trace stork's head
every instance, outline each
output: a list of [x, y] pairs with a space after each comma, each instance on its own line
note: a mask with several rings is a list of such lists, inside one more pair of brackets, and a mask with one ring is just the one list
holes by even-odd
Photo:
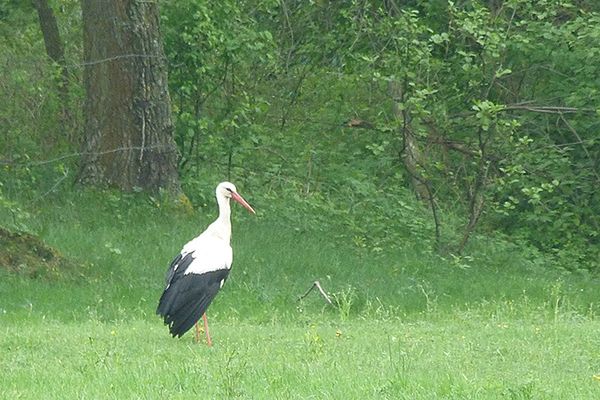
[[216, 191], [216, 197], [222, 197], [228, 199], [232, 199], [240, 204], [245, 208], [252, 213], [256, 213], [253, 209], [242, 197], [242, 196], [237, 193], [237, 190], [234, 184], [229, 182], [222, 182], [217, 186]]

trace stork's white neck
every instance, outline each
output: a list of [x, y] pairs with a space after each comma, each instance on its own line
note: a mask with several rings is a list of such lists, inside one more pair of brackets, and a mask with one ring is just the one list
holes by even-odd
[[219, 210], [219, 214], [217, 219], [211, 224], [211, 230], [218, 236], [229, 243], [231, 236], [231, 222], [230, 218], [231, 212], [230, 203], [230, 199], [224, 196], [217, 196], [217, 201]]
[[230, 203], [230, 199], [224, 196], [217, 196], [217, 200], [219, 211], [219, 215], [217, 219], [222, 220], [226, 221], [230, 226], [230, 218], [231, 212]]

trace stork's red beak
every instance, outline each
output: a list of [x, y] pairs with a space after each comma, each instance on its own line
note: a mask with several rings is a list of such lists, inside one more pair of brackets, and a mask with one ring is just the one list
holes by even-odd
[[233, 191], [231, 191], [231, 196], [233, 200], [234, 200], [240, 204], [249, 211], [254, 214], [255, 214], [255, 212], [253, 208], [237, 193]]

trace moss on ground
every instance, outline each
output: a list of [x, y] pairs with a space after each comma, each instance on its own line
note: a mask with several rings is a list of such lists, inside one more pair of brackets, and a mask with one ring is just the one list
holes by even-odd
[[0, 268], [7, 270], [12, 273], [33, 278], [46, 277], [56, 277], [64, 275], [64, 272], [74, 270], [74, 263], [61, 255], [59, 251], [46, 244], [38, 237], [28, 233], [10, 231], [4, 228], [0, 227]]

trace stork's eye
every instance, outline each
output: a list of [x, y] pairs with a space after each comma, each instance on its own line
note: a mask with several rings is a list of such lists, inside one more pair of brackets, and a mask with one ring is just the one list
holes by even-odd
[[232, 191], [232, 189], [228, 188], [225, 189], [231, 193]]

